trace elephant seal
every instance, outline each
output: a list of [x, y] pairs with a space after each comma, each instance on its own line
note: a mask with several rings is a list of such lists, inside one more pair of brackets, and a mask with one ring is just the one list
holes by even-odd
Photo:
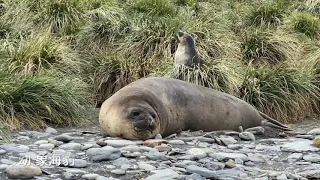
[[163, 77], [146, 77], [133, 82], [122, 88], [102, 103], [99, 115], [99, 122], [102, 129], [110, 136], [133, 140], [144, 140], [152, 138], [161, 133], [163, 137], [186, 130], [191, 130], [193, 131], [202, 130], [206, 132], [222, 130], [237, 130], [240, 125], [245, 129], [252, 127], [264, 125], [272, 126], [285, 131], [290, 131], [290, 128], [262, 113], [246, 102], [236, 97], [216, 90], [173, 78]]
[[196, 64], [199, 65], [206, 64], [206, 61], [202, 60], [199, 56], [196, 50], [195, 41], [193, 37], [189, 34], [180, 30], [175, 34], [175, 38], [177, 39], [178, 43], [178, 47], [175, 53], [174, 60], [176, 65], [177, 64], [182, 64], [188, 66], [192, 66]]

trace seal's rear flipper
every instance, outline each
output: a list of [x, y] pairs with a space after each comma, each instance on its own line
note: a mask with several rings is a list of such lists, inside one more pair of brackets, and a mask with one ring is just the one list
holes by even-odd
[[291, 128], [287, 126], [274, 119], [263, 113], [259, 111], [259, 113], [262, 117], [268, 121], [273, 124], [281, 127], [284, 128], [290, 129]]
[[287, 127], [283, 127], [273, 123], [274, 122], [268, 122], [267, 120], [263, 120], [262, 122], [262, 126], [267, 126], [278, 129], [285, 131], [293, 131], [291, 128]]

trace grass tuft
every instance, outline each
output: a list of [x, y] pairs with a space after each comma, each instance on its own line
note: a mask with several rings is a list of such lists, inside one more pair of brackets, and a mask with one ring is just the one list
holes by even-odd
[[260, 27], [258, 26], [275, 27], [281, 25], [283, 17], [285, 12], [282, 6], [280, 6], [276, 3], [267, 3], [265, 4], [259, 4], [252, 7], [249, 13], [246, 18], [247, 25], [251, 26], [255, 26]]
[[175, 7], [171, 1], [169, 0], [138, 0], [134, 1], [131, 1], [127, 3], [132, 4], [130, 8], [135, 11], [139, 13], [142, 13], [147, 14], [151, 16], [175, 16], [177, 12]]
[[314, 77], [304, 74], [299, 73], [298, 71], [285, 68], [280, 66], [280, 67], [269, 69], [254, 69], [248, 70], [240, 90], [240, 97], [254, 106], [258, 109], [284, 122], [295, 122], [299, 120], [299, 117], [304, 117], [307, 115], [313, 115], [312, 108], [319, 101], [320, 95], [319, 88], [314, 85]]
[[314, 39], [318, 38], [320, 33], [320, 22], [319, 18], [312, 15], [313, 14], [299, 12], [292, 15], [290, 23], [291, 27], [297, 32], [302, 33], [309, 37], [309, 38]]
[[81, 0], [59, 0], [53, 1], [49, 0], [45, 0], [40, 4], [42, 5], [40, 13], [38, 13], [38, 16], [36, 21], [40, 22], [41, 26], [43, 25], [48, 26], [51, 32], [53, 33], [69, 35], [77, 31], [78, 31], [79, 25], [84, 19], [84, 15], [85, 13], [81, 5], [82, 5]]
[[85, 81], [90, 85], [92, 93], [94, 97], [96, 106], [100, 107], [104, 100], [105, 100], [121, 88], [139, 78], [146, 75], [144, 74], [139, 74], [139, 70], [143, 69], [143, 65], [139, 65], [139, 62], [127, 59], [125, 59], [119, 55], [113, 55], [108, 52], [104, 51], [100, 51], [83, 57], [84, 61], [82, 65], [82, 76], [86, 79]]
[[232, 92], [230, 85], [231, 84], [229, 80], [228, 75], [217, 66], [210, 67], [204, 66], [199, 66], [195, 65], [194, 67], [190, 67], [180, 64], [175, 64], [173, 70], [171, 71], [167, 74], [169, 77], [189, 82], [194, 84], [199, 85], [210, 88], [229, 93], [233, 93]]
[[103, 7], [96, 9], [89, 12], [90, 22], [80, 33], [79, 36], [78, 41], [82, 47], [90, 47], [94, 48], [108, 45], [111, 46], [118, 40], [125, 37], [131, 29], [130, 27], [130, 23], [126, 16], [125, 16], [123, 11], [119, 8], [110, 8]]
[[54, 66], [58, 68], [64, 69], [67, 64], [72, 70], [73, 62], [75, 59], [70, 51], [67, 46], [57, 39], [50, 35], [46, 34], [41, 34], [39, 35], [32, 36], [27, 39], [21, 39], [17, 45], [6, 47], [2, 55], [2, 59], [8, 66], [8, 70], [14, 73], [31, 74], [40, 72], [45, 69], [49, 69]]
[[297, 54], [298, 48], [298, 41], [292, 37], [288, 35], [281, 33], [277, 34], [276, 32], [267, 31], [263, 31], [259, 29], [257, 29], [248, 32], [245, 36], [241, 46], [242, 51], [244, 59], [248, 62], [261, 62], [265, 61], [273, 64], [285, 61], [289, 59], [294, 57], [295, 51]]
[[79, 80], [59, 77], [54, 77], [46, 75], [38, 76], [14, 76], [3, 73], [0, 74], [0, 118], [1, 122], [11, 129], [20, 129], [24, 127], [41, 128], [45, 127], [47, 124], [64, 125], [76, 125], [82, 122], [81, 115], [83, 114], [85, 106], [89, 104], [86, 85]]

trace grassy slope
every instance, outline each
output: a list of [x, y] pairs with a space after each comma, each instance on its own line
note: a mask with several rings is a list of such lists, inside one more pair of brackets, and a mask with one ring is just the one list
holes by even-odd
[[[26, 0], [22, 1], [12, 0], [5, 3], [0, 18], [0, 58], [1, 64], [0, 101], [0, 120], [14, 129], [21, 128], [26, 124], [35, 127], [48, 123], [61, 124], [73, 124], [81, 119], [80, 111], [87, 106], [92, 106], [91, 101], [98, 106], [120, 88], [137, 79], [150, 75], [169, 76], [223, 91], [242, 98], [259, 109], [284, 122], [294, 122], [307, 115], [319, 114], [320, 93], [319, 88], [319, 41], [320, 23], [319, 5], [314, 0], [302, 3], [297, 0], [271, 0], [267, 1], [251, 0], [233, 0], [228, 2], [220, 0], [159, 0], [62, 0], [52, 1], [46, 0], [32, 1]], [[172, 35], [179, 29], [187, 31], [195, 37], [198, 53], [210, 63], [207, 67], [190, 69], [182, 66], [173, 66], [173, 55], [177, 45]], [[45, 93], [38, 88], [43, 86]], [[59, 102], [64, 104], [53, 105]], [[8, 77], [15, 79], [9, 81]]]

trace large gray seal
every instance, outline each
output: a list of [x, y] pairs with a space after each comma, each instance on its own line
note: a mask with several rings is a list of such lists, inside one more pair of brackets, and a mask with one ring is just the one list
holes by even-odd
[[[262, 113], [246, 102], [234, 96], [212, 89], [197, 85], [184, 81], [172, 78], [162, 77], [146, 77], [138, 80], [129, 84], [118, 91], [105, 101], [100, 108], [99, 121], [101, 127], [109, 136], [120, 137], [133, 140], [136, 139], [144, 140], [152, 138], [158, 134], [160, 134], [165, 137], [172, 134], [187, 130], [195, 131], [200, 130], [207, 132], [219, 130], [238, 130], [240, 125], [245, 129], [266, 124], [280, 129], [285, 131], [290, 130], [290, 128]], [[266, 119], [269, 123], [264, 123]]]
[[175, 34], [175, 38], [177, 39], [178, 43], [178, 47], [175, 53], [174, 60], [175, 64], [182, 64], [186, 66], [190, 66], [208, 64], [204, 60], [200, 58], [197, 52], [194, 38], [188, 33], [180, 30]]

